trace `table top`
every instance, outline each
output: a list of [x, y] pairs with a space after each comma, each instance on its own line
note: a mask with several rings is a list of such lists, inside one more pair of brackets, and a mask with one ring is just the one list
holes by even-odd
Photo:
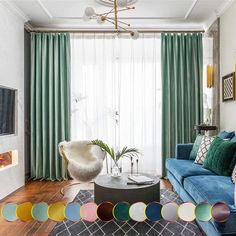
[[122, 173], [122, 176], [120, 177], [113, 177], [109, 174], [103, 175], [99, 175], [95, 180], [95, 185], [98, 185], [105, 188], [118, 189], [124, 189], [122, 190], [129, 189], [135, 189], [148, 188], [157, 184], [160, 182], [160, 177], [148, 174], [144, 174], [142, 173], [140, 174], [148, 177], [154, 179], [154, 181], [152, 184], [146, 185], [128, 185], [127, 182], [131, 182], [132, 181], [128, 179], [129, 173]]

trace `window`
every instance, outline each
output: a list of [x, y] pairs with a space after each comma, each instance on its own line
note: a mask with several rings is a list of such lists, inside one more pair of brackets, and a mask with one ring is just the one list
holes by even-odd
[[[118, 38], [113, 35], [105, 34], [74, 34], [72, 37], [72, 123], [72, 138], [78, 140], [84, 140], [101, 139], [116, 148], [126, 146], [138, 148], [143, 154], [140, 158], [139, 170], [145, 172], [150, 173], [161, 174], [161, 67], [160, 63], [161, 51], [161, 41], [158, 34], [143, 34], [139, 40], [133, 40], [129, 38]], [[123, 171], [130, 171], [130, 160], [124, 159], [122, 165]]]

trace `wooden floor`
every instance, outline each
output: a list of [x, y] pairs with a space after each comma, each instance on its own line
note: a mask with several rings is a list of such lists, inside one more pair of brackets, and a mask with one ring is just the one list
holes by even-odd
[[[76, 185], [69, 188], [65, 191], [65, 196], [63, 197], [60, 192], [61, 188], [67, 185], [76, 182], [70, 181], [59, 182], [41, 181], [31, 181], [19, 190], [0, 201], [0, 207], [6, 203], [11, 202], [19, 204], [28, 201], [34, 203], [38, 203], [43, 201], [49, 204], [60, 201], [67, 203], [73, 201], [79, 190], [86, 189], [93, 189], [93, 184], [86, 184]], [[56, 224], [56, 222], [49, 220], [45, 222], [41, 223], [36, 221], [24, 222], [19, 221], [13, 222], [6, 222], [4, 219], [0, 218], [0, 236], [25, 236], [23, 235], [31, 236], [45, 236], [49, 234], [52, 230]], [[166, 180], [161, 180], [161, 188], [167, 188], [171, 189], [171, 184]]]

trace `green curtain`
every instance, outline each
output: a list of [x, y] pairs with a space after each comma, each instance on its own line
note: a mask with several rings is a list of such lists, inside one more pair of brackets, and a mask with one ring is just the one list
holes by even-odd
[[65, 161], [59, 156], [58, 147], [59, 142], [70, 139], [70, 85], [71, 69], [70, 38], [69, 34], [61, 33], [32, 33], [31, 36], [31, 177], [36, 179], [59, 180], [67, 179], [67, 170]]
[[163, 176], [166, 176], [165, 164], [166, 158], [175, 156], [176, 144], [193, 142], [196, 135], [194, 129], [194, 125], [202, 122], [203, 118], [203, 54], [202, 35], [201, 33], [187, 34], [177, 34], [163, 33], [161, 38], [162, 78], [162, 154]]

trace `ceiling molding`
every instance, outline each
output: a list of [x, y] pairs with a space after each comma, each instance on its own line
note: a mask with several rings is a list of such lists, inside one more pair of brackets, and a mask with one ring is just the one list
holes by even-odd
[[53, 19], [53, 16], [47, 8], [42, 2], [41, 0], [37, 0], [37, 2], [44, 12], [48, 17], [48, 18]]
[[[101, 5], [110, 7], [114, 6], [114, 3], [109, 1], [109, 0], [108, 1], [106, 0], [107, 1], [101, 0], [95, 0], [98, 4], [102, 4]], [[138, 0], [129, 0], [128, 2], [128, 6], [135, 4]]]
[[228, 0], [228, 2], [225, 2], [227, 3], [221, 5], [209, 18], [206, 22], [203, 22], [204, 28], [206, 32], [214, 22], [224, 14], [235, 1], [236, 0]]
[[[122, 20], [186, 20], [190, 15], [194, 9], [194, 8], [199, 0], [193, 0], [193, 2], [185, 15], [186, 16], [180, 17], [118, 17]], [[41, 0], [36, 0], [39, 5], [49, 18], [51, 20], [83, 20], [83, 17], [54, 17], [50, 12], [46, 6], [45, 6]]]
[[216, 14], [212, 14], [210, 18], [209, 17], [208, 21], [203, 23], [205, 31], [209, 31], [208, 30], [211, 26], [217, 19], [217, 15]]
[[[146, 16], [140, 17], [136, 16], [132, 17], [127, 16], [125, 17], [120, 17], [121, 20], [128, 20], [136, 22], [137, 20], [137, 24], [133, 23], [135, 27], [147, 25], [147, 27], [151, 29], [154, 27], [158, 29], [163, 27], [163, 24], [166, 22], [167, 29], [170, 25], [171, 28], [175, 27], [184, 29], [185, 27], [189, 28], [193, 27], [193, 29], [199, 29], [204, 30], [208, 29], [217, 18], [223, 15], [226, 10], [230, 7], [235, 0], [226, 0], [209, 16], [208, 20], [200, 22], [199, 21], [195, 23], [190, 21], [188, 25], [188, 19], [190, 19], [193, 12], [198, 6], [199, 0], [192, 0], [188, 9], [186, 9], [186, 15], [184, 12], [182, 17], [177, 17], [173, 16], [167, 17], [152, 17]], [[77, 28], [81, 29], [88, 28], [88, 30], [96, 29], [100, 27], [100, 30], [107, 27], [98, 26], [97, 28], [94, 24], [82, 24], [82, 17], [58, 17], [54, 17], [44, 0], [35, 0], [36, 4], [40, 7], [41, 11], [45, 14], [45, 23], [39, 22], [37, 25], [37, 22], [31, 23], [30, 24], [31, 20], [13, 1], [9, 0], [0, 0], [0, 2], [9, 9], [16, 15], [21, 18], [25, 22], [30, 21], [26, 26], [26, 28], [33, 29], [37, 28], [37, 26], [41, 28], [48, 27], [63, 28], [63, 26], [71, 28]], [[140, 23], [143, 22], [143, 25]]]
[[[119, 17], [119, 19], [126, 20], [182, 20], [185, 18], [181, 17]], [[58, 19], [59, 20], [83, 20], [83, 17], [53, 17], [54, 20]]]
[[188, 18], [194, 9], [199, 0], [194, 0], [192, 4], [186, 14], [184, 18], [185, 20], [188, 19]]
[[22, 20], [23, 22], [27, 22], [31, 19], [22, 11], [12, 2], [8, 0], [1, 0], [0, 3], [1, 3], [16, 16]]
[[234, 0], [228, 0], [228, 2], [227, 2], [224, 4], [223, 4], [217, 9], [216, 14], [218, 18], [222, 16], [227, 10], [228, 8], [229, 10], [229, 7], [236, 1]]
[[33, 31], [34, 29], [34, 28], [30, 22], [29, 21], [25, 23], [24, 26], [25, 30], [29, 32]]
[[[84, 27], [78, 28], [62, 28], [42, 27], [34, 27], [32, 31], [37, 32], [85, 32], [83, 33], [90, 32], [88, 33], [95, 32], [99, 32], [97, 33], [104, 32], [109, 32], [118, 33], [112, 28], [90, 28], [92, 29], [86, 28], [82, 28]], [[201, 28], [197, 27], [188, 27], [184, 26], [186, 27], [181, 28], [183, 27], [158, 27], [132, 28], [133, 30], [135, 29], [139, 30], [139, 32], [181, 32], [204, 32]], [[127, 32], [123, 32], [121, 33], [125, 33]]]

